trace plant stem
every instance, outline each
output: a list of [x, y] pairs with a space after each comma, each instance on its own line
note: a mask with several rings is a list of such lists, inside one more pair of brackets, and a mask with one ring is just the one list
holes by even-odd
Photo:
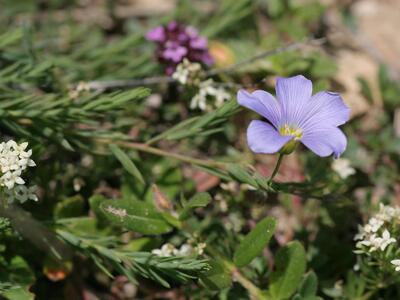
[[222, 255], [219, 251], [210, 245], [207, 245], [206, 250], [212, 255], [214, 259], [218, 259], [231, 274], [233, 279], [240, 283], [248, 292], [252, 300], [266, 300], [267, 298], [263, 294], [261, 290], [242, 274], [238, 268], [229, 260]]
[[[210, 70], [206, 72], [206, 77], [218, 75], [235, 71], [240, 68], [261, 59], [288, 51], [291, 51], [303, 48], [305, 46], [314, 45], [319, 46], [327, 42], [326, 38], [320, 38], [316, 39], [312, 38], [308, 38], [302, 41], [292, 43], [270, 50], [264, 51], [245, 60], [229, 66]], [[151, 77], [139, 79], [113, 80], [107, 81], [90, 81], [85, 84], [91, 90], [100, 90], [102, 91], [112, 89], [130, 88], [163, 83], [169, 84], [177, 81], [169, 76], [154, 76], [156, 77]]]
[[284, 154], [279, 154], [279, 157], [275, 167], [269, 180], [269, 182], [271, 182], [279, 170]]
[[[225, 169], [226, 165], [225, 163], [215, 161], [211, 160], [206, 160], [183, 155], [181, 154], [170, 152], [146, 145], [146, 144], [130, 142], [122, 141], [115, 141], [114, 143], [123, 147], [137, 150], [157, 155], [162, 156], [173, 158], [178, 160], [200, 166], [221, 169]], [[107, 144], [111, 143], [112, 141], [104, 139], [96, 140]]]
[[240, 270], [235, 267], [234, 266], [231, 270], [233, 278], [243, 286], [249, 293], [252, 300], [265, 300], [266, 298], [263, 294], [261, 290], [256, 286], [241, 273]]

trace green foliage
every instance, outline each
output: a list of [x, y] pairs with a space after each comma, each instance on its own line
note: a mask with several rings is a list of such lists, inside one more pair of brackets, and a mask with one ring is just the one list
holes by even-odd
[[224, 267], [224, 265], [216, 260], [212, 260], [214, 261], [210, 261], [210, 269], [201, 276], [201, 282], [206, 288], [215, 291], [222, 290], [228, 288], [232, 283], [232, 279], [231, 275], [228, 270]]
[[311, 271], [312, 272], [310, 272], [306, 274], [300, 287], [298, 292], [293, 298], [293, 300], [321, 300], [323, 299], [317, 296], [316, 297], [318, 284], [318, 279], [315, 273]]
[[257, 187], [258, 185], [257, 181], [253, 177], [246, 169], [242, 167], [237, 165], [232, 164], [228, 166], [228, 172], [232, 177], [240, 182], [249, 184], [250, 185], [254, 187]]
[[147, 252], [134, 252], [126, 251], [113, 247], [116, 243], [115, 238], [100, 238], [92, 236], [78, 236], [62, 230], [57, 230], [58, 235], [68, 243], [92, 259], [96, 265], [108, 276], [113, 277], [109, 270], [108, 265], [110, 265], [133, 281], [136, 281], [135, 275], [139, 275], [157, 282], [165, 287], [171, 287], [167, 280], [174, 280], [184, 283], [195, 279], [198, 274], [209, 269], [207, 260], [201, 259], [181, 257], [159, 257]]
[[112, 143], [109, 147], [111, 151], [120, 162], [123, 166], [126, 171], [128, 172], [143, 184], [145, 183], [145, 182], [142, 175], [136, 166], [125, 152], [120, 149], [117, 145], [113, 144]]
[[[142, 298], [239, 299], [276, 299], [311, 300], [398, 299], [399, 295], [397, 272], [388, 257], [395, 258], [400, 254], [396, 247], [389, 247], [388, 254], [377, 262], [354, 251], [354, 233], [360, 220], [366, 220], [377, 204], [394, 202], [398, 197], [398, 175], [400, 170], [398, 128], [399, 86], [390, 67], [381, 66], [375, 82], [363, 77], [357, 78], [361, 92], [353, 99], [367, 99], [369, 107], [344, 127], [349, 142], [344, 157], [349, 159], [356, 173], [344, 179], [331, 168], [332, 160], [317, 157], [300, 147], [283, 164], [274, 180], [269, 180], [275, 158], [251, 153], [246, 141], [246, 128], [255, 115], [240, 108], [235, 98], [238, 89], [262, 89], [273, 93], [275, 77], [302, 74], [313, 80], [313, 92], [324, 90], [340, 91], [344, 98], [357, 92], [356, 86], [348, 87], [334, 73], [342, 68], [337, 53], [346, 42], [331, 38], [329, 15], [342, 15], [354, 29], [358, 20], [352, 16], [352, 4], [337, 3], [327, 8], [322, 1], [264, 0], [179, 1], [174, 10], [165, 3], [142, 8], [139, 1], [98, 1], [94, 4], [87, 1], [6, 1], [0, 11], [0, 24], [4, 30], [0, 35], [0, 128], [2, 140], [28, 141], [38, 168], [29, 171], [26, 180], [38, 186], [39, 201], [9, 206], [2, 186], [0, 201], [0, 298], [20, 300], [31, 299], [76, 299], [78, 294], [102, 298]], [[178, 83], [162, 73], [164, 68], [155, 59], [155, 45], [143, 37], [149, 29], [175, 19], [196, 27], [206, 37], [218, 64], [205, 68], [205, 77], [230, 93], [232, 99], [213, 111], [190, 110], [190, 100], [199, 90]], [[56, 266], [72, 265], [60, 282], [52, 283], [47, 274], [48, 260]], [[159, 205], [152, 188], [155, 184], [168, 205]], [[273, 234], [274, 242], [264, 251]], [[306, 273], [306, 265], [313, 270]]]
[[57, 203], [54, 209], [54, 215], [55, 219], [76, 217], [82, 215], [82, 214], [84, 210], [84, 201], [81, 195], [77, 195], [72, 197], [66, 198], [61, 201]]
[[2, 217], [0, 217], [0, 234], [4, 232], [10, 228], [10, 223], [9, 219]]
[[183, 220], [189, 216], [189, 212], [194, 209], [200, 207], [205, 207], [210, 203], [212, 199], [209, 193], [203, 192], [204, 193], [199, 193], [192, 197], [189, 201], [184, 203], [182, 211], [180, 213], [179, 217], [182, 221]]
[[383, 65], [381, 65], [379, 71], [379, 83], [381, 87], [382, 91], [382, 97], [386, 106], [389, 110], [392, 110], [399, 105], [399, 101], [398, 96], [400, 92], [400, 88], [390, 77], [388, 68]]
[[287, 299], [294, 293], [301, 282], [302, 277], [306, 269], [306, 256], [304, 248], [299, 242], [295, 241], [280, 249], [276, 256], [276, 271], [271, 274], [271, 280], [269, 288], [269, 292], [272, 299]]
[[209, 37], [213, 37], [227, 28], [231, 27], [243, 18], [247, 16], [252, 12], [251, 5], [251, 1], [247, 0], [236, 1], [234, 0], [222, 0], [216, 12], [208, 21], [208, 25], [203, 31], [204, 34]]
[[192, 197], [185, 206], [186, 207], [192, 208], [203, 207], [207, 206], [211, 201], [212, 199], [209, 193], [203, 192], [204, 193], [199, 193]]
[[10, 300], [27, 300], [34, 299], [34, 296], [29, 290], [34, 281], [34, 277], [32, 272], [29, 266], [25, 260], [22, 257], [16, 256], [8, 263], [1, 261], [0, 264], [2, 272], [0, 272], [0, 295]]
[[260, 221], [252, 230], [241, 242], [234, 255], [234, 263], [239, 267], [243, 267], [251, 262], [255, 257], [259, 255], [268, 243], [273, 235], [275, 230], [276, 222], [273, 218], [267, 217]]
[[219, 127], [215, 127], [222, 125], [229, 117], [233, 115], [239, 111], [239, 107], [237, 101], [229, 101], [221, 107], [217, 109], [202, 116], [198, 116], [185, 120], [174, 126], [164, 131], [160, 134], [154, 137], [147, 142], [147, 144], [151, 144], [162, 139], [169, 140], [178, 140], [186, 138], [202, 136], [203, 137], [219, 132], [222, 129]]
[[171, 226], [163, 219], [162, 215], [158, 212], [154, 206], [148, 203], [139, 201], [132, 199], [119, 199], [117, 200], [105, 200], [100, 205], [101, 210], [112, 223], [126, 228], [133, 231], [145, 234], [159, 234], [166, 233], [172, 230]]

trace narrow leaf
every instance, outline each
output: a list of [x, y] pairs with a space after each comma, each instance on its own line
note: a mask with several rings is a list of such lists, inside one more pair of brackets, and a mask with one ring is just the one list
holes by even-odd
[[109, 147], [111, 151], [114, 155], [120, 162], [127, 172], [128, 172], [141, 182], [143, 185], [145, 182], [140, 172], [136, 166], [124, 151], [121, 150], [117, 145], [113, 144], [112, 143]]
[[254, 187], [258, 187], [257, 181], [252, 177], [246, 169], [241, 166], [236, 165], [234, 164], [230, 164], [228, 167], [228, 171], [231, 176], [235, 179], [242, 183], [246, 183]]

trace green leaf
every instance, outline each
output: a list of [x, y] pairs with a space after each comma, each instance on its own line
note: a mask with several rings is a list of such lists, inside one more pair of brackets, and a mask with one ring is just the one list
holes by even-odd
[[204, 207], [208, 205], [211, 201], [212, 199], [210, 194], [205, 192], [201, 193], [199, 193], [195, 195], [185, 204], [183, 209], [179, 217], [180, 220], [183, 220], [187, 218], [191, 209], [200, 207]]
[[297, 293], [293, 298], [292, 300], [321, 300], [323, 299], [315, 295], [317, 294], [318, 279], [316, 275], [313, 271], [311, 271], [305, 275], [302, 283]]
[[150, 251], [158, 246], [159, 246], [158, 241], [159, 240], [152, 238], [154, 237], [143, 237], [139, 238], [136, 238], [127, 243], [127, 244], [123, 246], [123, 250], [126, 251], [130, 252], [145, 251]]
[[215, 260], [209, 262], [210, 269], [203, 274], [205, 275], [200, 276], [200, 282], [207, 288], [214, 291], [224, 289], [228, 287], [232, 284], [232, 278], [230, 273], [222, 264]]
[[158, 212], [154, 206], [148, 203], [131, 199], [121, 199], [119, 200], [107, 200], [101, 203], [100, 207], [109, 220], [114, 223], [133, 231], [145, 234], [160, 234], [168, 232], [173, 228], [165, 221], [162, 215]]
[[9, 30], [5, 33], [1, 35], [0, 36], [0, 49], [2, 49], [9, 45], [19, 42], [22, 37], [23, 33], [22, 29], [19, 28], [15, 30]]
[[300, 292], [299, 290], [300, 295], [304, 297], [308, 297], [315, 296], [317, 292], [318, 279], [315, 273], [311, 271], [307, 274], [306, 275], [300, 288]]
[[82, 215], [84, 208], [84, 201], [81, 195], [75, 195], [75, 196], [63, 199], [62, 201], [57, 203], [54, 209], [54, 215], [56, 219], [67, 218], [76, 217]]
[[161, 214], [161, 215], [167, 223], [179, 229], [183, 228], [182, 227], [182, 225], [181, 221], [170, 213], [165, 211], [163, 211], [159, 213]]
[[233, 259], [236, 266], [242, 267], [248, 264], [256, 257], [261, 254], [261, 253], [271, 238], [275, 230], [276, 222], [273, 218], [267, 217], [258, 223], [253, 229], [241, 242], [235, 253]]
[[212, 199], [210, 194], [206, 192], [202, 192], [195, 195], [190, 199], [186, 206], [191, 208], [204, 207], [208, 205], [211, 201]]
[[279, 250], [276, 256], [276, 271], [271, 274], [270, 288], [269, 291], [272, 299], [287, 299], [294, 293], [301, 282], [301, 280], [306, 268], [306, 256], [304, 248], [298, 241], [294, 241]]
[[21, 257], [15, 256], [11, 261], [7, 268], [7, 272], [3, 272], [0, 276], [0, 283], [6, 283], [4, 282], [10, 283], [10, 288], [5, 290], [0, 290], [0, 295], [10, 300], [34, 300], [34, 295], [29, 290], [35, 279], [33, 274], [31, 270], [25, 260]]
[[111, 151], [114, 155], [120, 162], [126, 171], [128, 172], [141, 182], [143, 185], [145, 182], [142, 175], [136, 166], [124, 151], [121, 150], [117, 145], [113, 144], [112, 143], [109, 147]]
[[100, 227], [107, 225], [108, 221], [106, 218], [106, 216], [100, 207], [101, 203], [107, 199], [103, 196], [99, 194], [95, 194], [90, 197], [88, 201], [91, 209], [94, 213], [96, 217], [96, 219]]
[[229, 174], [235, 179], [242, 183], [246, 183], [254, 187], [258, 187], [258, 185], [256, 181], [249, 173], [244, 167], [234, 164], [230, 164], [227, 169], [228, 169]]

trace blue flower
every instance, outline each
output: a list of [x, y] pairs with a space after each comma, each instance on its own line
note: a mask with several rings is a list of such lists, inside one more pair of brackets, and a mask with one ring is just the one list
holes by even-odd
[[349, 120], [350, 110], [345, 104], [339, 94], [325, 91], [312, 95], [312, 82], [303, 76], [299, 75], [289, 78], [277, 78], [276, 91], [276, 98], [269, 93], [258, 89], [251, 94], [244, 90], [240, 90], [237, 95], [238, 103], [256, 112], [265, 118], [268, 122], [257, 120], [251, 122], [247, 131], [248, 145], [253, 152], [269, 154], [279, 152], [287, 154], [293, 151], [299, 141], [316, 154], [323, 157], [333, 154], [336, 159], [345, 151], [347, 144], [347, 138], [338, 127]]

